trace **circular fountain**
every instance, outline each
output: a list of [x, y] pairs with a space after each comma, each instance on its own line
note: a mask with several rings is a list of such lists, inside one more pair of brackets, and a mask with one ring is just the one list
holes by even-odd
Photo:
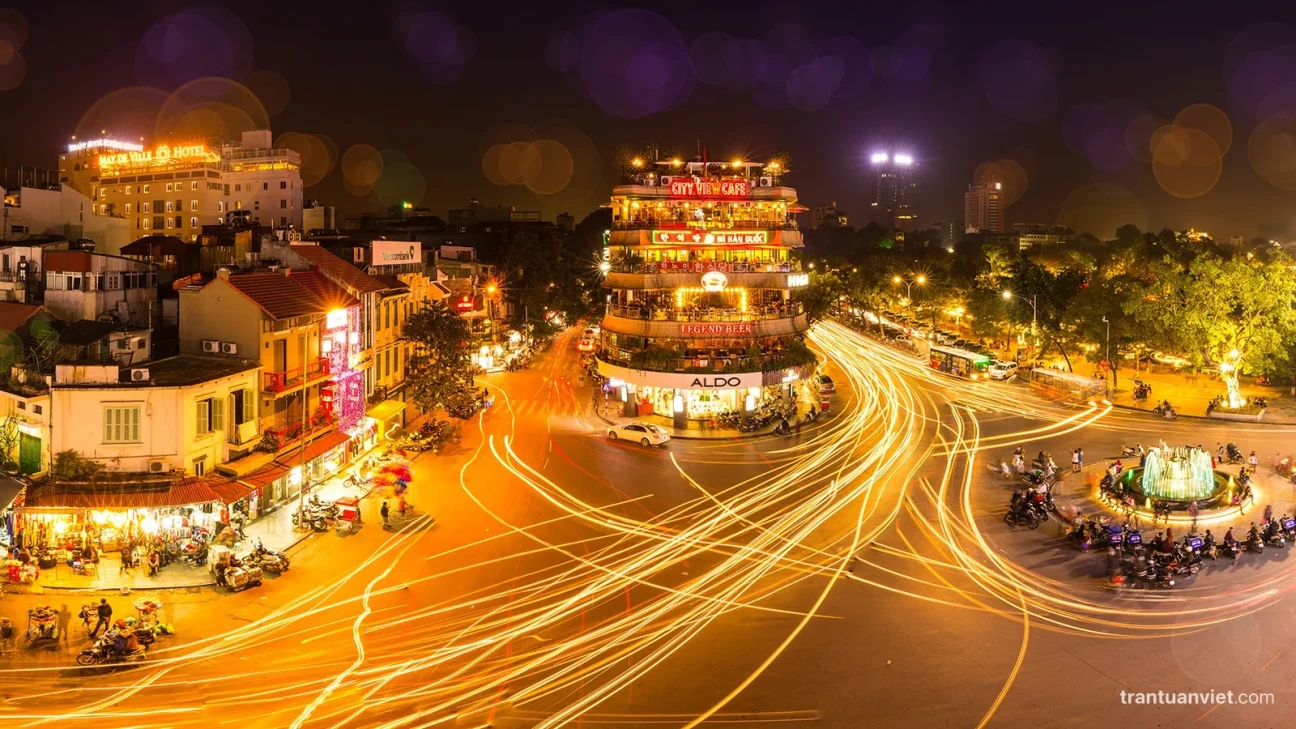
[[1225, 505], [1232, 486], [1232, 478], [1213, 469], [1210, 454], [1204, 450], [1188, 447], [1171, 448], [1163, 444], [1148, 451], [1142, 467], [1129, 469], [1121, 474], [1120, 478], [1126, 489], [1131, 490], [1142, 499], [1151, 499], [1169, 503], [1172, 508], [1185, 508], [1193, 501], [1197, 501], [1200, 508]]

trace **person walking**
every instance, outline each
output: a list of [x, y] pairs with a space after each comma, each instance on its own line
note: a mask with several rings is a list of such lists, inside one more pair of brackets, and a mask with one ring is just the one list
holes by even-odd
[[1188, 511], [1191, 518], [1191, 532], [1195, 534], [1197, 527], [1197, 521], [1199, 510], [1198, 501], [1194, 500], [1189, 505]]
[[129, 544], [123, 543], [121, 547], [120, 554], [119, 575], [123, 574], [130, 575], [130, 570], [131, 550]]
[[381, 518], [384, 525], [389, 524], [389, 509], [388, 502], [384, 501], [381, 506], [380, 511]]
[[96, 608], [97, 620], [93, 628], [90, 633], [90, 638], [96, 638], [101, 628], [106, 628], [113, 613], [111, 606], [107, 603], [106, 598], [101, 598], [100, 603]]
[[68, 605], [65, 603], [60, 605], [57, 621], [60, 642], [67, 642], [67, 638], [69, 630], [71, 616]]
[[1084, 456], [1083, 447], [1077, 449], [1077, 453], [1078, 459], [1077, 461], [1079, 469], [1083, 469], [1084, 465]]
[[1080, 460], [1079, 449], [1073, 449], [1072, 458], [1072, 472], [1077, 474], [1080, 470]]
[[1254, 449], [1250, 454], [1248, 459], [1250, 470], [1253, 474], [1258, 472], [1258, 457]]

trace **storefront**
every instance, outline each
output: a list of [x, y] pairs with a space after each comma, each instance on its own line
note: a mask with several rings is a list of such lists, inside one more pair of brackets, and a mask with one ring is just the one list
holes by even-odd
[[392, 433], [404, 425], [405, 417], [406, 403], [395, 399], [387, 399], [369, 409], [366, 420], [371, 424], [371, 432], [365, 442], [358, 447], [358, 453], [364, 452], [376, 445], [378, 441], [389, 439]]
[[308, 492], [310, 483], [326, 479], [340, 471], [351, 460], [348, 445], [351, 439], [349, 434], [331, 431], [311, 442], [303, 448], [297, 448], [279, 456], [272, 462], [237, 479], [240, 483], [258, 491], [259, 510], [267, 511], [276, 506], [300, 496], [304, 485]]
[[598, 360], [599, 373], [608, 379], [609, 398], [626, 404], [624, 414], [632, 417], [652, 414], [674, 419], [707, 420], [728, 412], [748, 412], [756, 409], [766, 402], [783, 397], [787, 389], [784, 384], [797, 380], [800, 376], [796, 371], [782, 376], [777, 373], [703, 374], [664, 373], [629, 369]]

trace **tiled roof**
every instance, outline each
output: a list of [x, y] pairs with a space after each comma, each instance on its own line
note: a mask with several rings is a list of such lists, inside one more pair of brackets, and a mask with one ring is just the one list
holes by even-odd
[[289, 274], [291, 279], [309, 290], [319, 298], [327, 305], [329, 310], [342, 309], [360, 306], [361, 302], [351, 296], [340, 286], [317, 269], [307, 271], [294, 271]]
[[374, 275], [374, 277], [388, 287], [389, 292], [394, 294], [409, 291], [409, 286], [405, 283], [395, 276], [383, 274]]
[[121, 325], [108, 321], [86, 320], [82, 319], [67, 325], [59, 332], [59, 344], [74, 346], [83, 346], [91, 344], [100, 340], [119, 329]]
[[389, 287], [376, 278], [361, 271], [354, 266], [317, 245], [292, 245], [290, 250], [317, 265], [324, 274], [340, 282], [352, 290], [362, 293], [374, 293], [385, 290]]
[[331, 308], [307, 287], [282, 273], [252, 273], [228, 276], [227, 282], [259, 307], [271, 318], [278, 320], [307, 315], [327, 313]]
[[19, 332], [39, 312], [47, 316], [52, 320], [58, 320], [58, 317], [41, 306], [7, 301], [0, 301], [0, 331], [10, 331]]
[[187, 243], [175, 236], [153, 235], [141, 238], [122, 247], [121, 254], [128, 256], [179, 256], [189, 251], [198, 249], [196, 245]]
[[248, 489], [223, 476], [213, 475], [192, 477], [168, 484], [154, 482], [147, 484], [114, 483], [92, 490], [82, 486], [67, 487], [56, 484], [45, 484], [28, 488], [23, 508], [110, 509], [177, 507], [218, 501], [230, 503], [246, 496]]

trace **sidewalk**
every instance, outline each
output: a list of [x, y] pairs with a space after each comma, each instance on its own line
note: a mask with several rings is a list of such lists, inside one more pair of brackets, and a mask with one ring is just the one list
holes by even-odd
[[[1208, 403], [1217, 396], [1226, 395], [1224, 383], [1207, 375], [1188, 376], [1176, 373], [1143, 371], [1136, 375], [1129, 371], [1120, 372], [1120, 390], [1109, 391], [1108, 399], [1114, 406], [1127, 409], [1150, 411], [1160, 402], [1168, 400], [1180, 416], [1204, 418]], [[1248, 384], [1248, 378], [1242, 378], [1241, 391], [1244, 397], [1265, 397], [1269, 407], [1261, 422], [1280, 424], [1296, 424], [1296, 398], [1289, 394], [1290, 388]], [[1152, 386], [1152, 392], [1146, 401], [1136, 401], [1133, 396], [1135, 378]]]
[[[303, 530], [292, 526], [292, 516], [299, 508], [299, 501], [293, 498], [275, 510], [246, 525], [243, 530], [247, 538], [239, 552], [245, 551], [253, 541], [259, 539], [266, 548], [272, 551], [285, 551], [305, 540], [316, 532], [307, 525]], [[366, 452], [337, 474], [321, 483], [316, 483], [306, 497], [308, 501], [313, 496], [317, 496], [321, 502], [329, 503], [346, 496], [359, 497], [363, 500], [369, 496], [371, 490], [362, 491], [342, 485], [343, 481], [370, 453]]]
[[121, 573], [119, 553], [112, 552], [101, 555], [99, 563], [85, 574], [75, 574], [70, 566], [61, 562], [53, 569], [41, 570], [36, 583], [5, 583], [3, 591], [11, 593], [37, 594], [47, 590], [136, 590], [176, 589], [205, 586], [214, 583], [214, 579], [207, 568], [194, 566], [187, 562], [176, 562], [161, 568], [157, 576], [149, 577], [147, 567], [137, 567]]

